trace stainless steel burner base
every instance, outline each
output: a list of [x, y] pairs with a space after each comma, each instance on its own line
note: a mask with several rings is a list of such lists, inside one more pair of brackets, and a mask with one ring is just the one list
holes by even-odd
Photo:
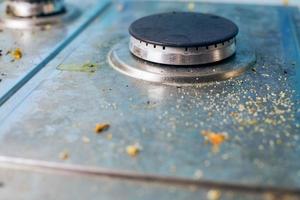
[[74, 20], [78, 17], [80, 16], [80, 11], [77, 7], [67, 4], [66, 7], [66, 12], [57, 14], [56, 15], [46, 16], [27, 18], [17, 17], [7, 14], [6, 13], [6, 5], [7, 4], [3, 3], [0, 6], [0, 28], [24, 29], [31, 29], [35, 27], [39, 28], [48, 25], [54, 25], [65, 24], [70, 22]]
[[113, 47], [108, 56], [109, 62], [113, 68], [126, 75], [139, 79], [171, 85], [189, 85], [203, 82], [223, 80], [235, 77], [240, 75], [255, 63], [256, 59], [255, 53], [248, 48], [245, 44], [241, 43], [238, 48], [235, 56], [227, 60], [221, 62], [208, 65], [196, 66], [174, 66], [160, 65], [141, 60], [130, 53], [128, 49], [128, 40], [125, 40]]
[[129, 47], [130, 51], [136, 56], [147, 61], [148, 61], [160, 64], [173, 65], [196, 65], [212, 63], [220, 61], [225, 59], [231, 56], [235, 53], [236, 49], [236, 43], [234, 38], [225, 42], [207, 46], [201, 47], [192, 47], [186, 48], [172, 47], [156, 45], [144, 42], [145, 41], [138, 40], [131, 36], [130, 38]]
[[6, 8], [7, 13], [11, 14], [17, 17], [27, 17], [51, 15], [56, 13], [60, 13], [64, 11], [64, 1], [62, 0], [58, 0], [38, 1], [28, 1], [22, 0], [24, 1], [18, 0], [9, 0], [11, 1], [7, 1], [7, 10]]

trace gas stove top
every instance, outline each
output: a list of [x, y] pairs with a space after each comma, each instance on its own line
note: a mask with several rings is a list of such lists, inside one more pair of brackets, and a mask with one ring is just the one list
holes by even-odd
[[[169, 1], [142, 1], [100, 2], [89, 0], [86, 5], [78, 1], [64, 2], [64, 12], [45, 13], [42, 8], [33, 18], [39, 20], [59, 19], [49, 27], [44, 23], [32, 23], [32, 16], [2, 15], [0, 39], [4, 43], [0, 79], [0, 153], [0, 194], [10, 199], [19, 194], [30, 199], [39, 199], [44, 196], [65, 199], [102, 197], [106, 199], [152, 199], [156, 197], [164, 199], [300, 199], [300, 163], [298, 158], [300, 153], [300, 100], [298, 33], [300, 29], [298, 9], [294, 7]], [[72, 12], [81, 14], [69, 21], [62, 20]], [[18, 191], [25, 178], [27, 183], [25, 190]], [[77, 189], [80, 193], [65, 192]]]
[[228, 79], [238, 76], [254, 64], [256, 59], [253, 51], [242, 41], [240, 46], [236, 55], [236, 36], [238, 32], [238, 27], [232, 22], [219, 16], [192, 12], [172, 12], [170, 13], [156, 14], [139, 19], [131, 24], [129, 28], [130, 38], [120, 42], [114, 46], [109, 54], [109, 62], [114, 68], [122, 73], [138, 79], [165, 84], [176, 85], [191, 85], [204, 82]]

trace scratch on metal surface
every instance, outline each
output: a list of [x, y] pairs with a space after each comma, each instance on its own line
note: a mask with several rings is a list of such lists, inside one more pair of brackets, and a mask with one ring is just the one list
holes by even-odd
[[300, 197], [300, 188], [287, 188], [267, 186], [260, 186], [248, 184], [240, 184], [210, 181], [203, 179], [199, 180], [183, 178], [178, 178], [166, 176], [162, 176], [153, 174], [146, 174], [133, 172], [122, 170], [114, 170], [97, 167], [92, 167], [69, 164], [49, 162], [47, 161], [32, 160], [20, 158], [8, 157], [4, 156], [0, 156], [0, 168], [14, 168], [24, 170], [47, 172], [59, 172], [67, 174], [79, 174], [95, 176], [100, 176], [112, 178], [130, 180], [135, 181], [148, 182], [152, 182], [164, 184], [182, 186], [182, 187], [193, 186], [203, 188], [212, 188], [252, 193], [271, 193], [283, 195], [290, 195]]

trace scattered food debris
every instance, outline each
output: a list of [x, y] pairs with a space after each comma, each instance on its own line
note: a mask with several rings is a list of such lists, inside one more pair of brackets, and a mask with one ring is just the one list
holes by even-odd
[[85, 136], [83, 136], [82, 139], [83, 143], [87, 143], [85, 144], [90, 143], [90, 138], [89, 138]]
[[23, 54], [20, 48], [16, 48], [16, 49], [10, 52], [12, 57], [13, 57], [14, 60], [20, 60], [22, 58]]
[[96, 133], [100, 133], [108, 129], [110, 125], [106, 123], [98, 123], [97, 125], [96, 123], [95, 130]]
[[218, 190], [217, 190], [211, 189], [213, 190], [209, 190], [207, 194], [207, 199], [210, 200], [219, 200], [221, 197], [221, 192]]
[[202, 134], [208, 142], [212, 144], [212, 148], [213, 152], [218, 152], [219, 150], [220, 145], [226, 140], [228, 139], [228, 134], [226, 133], [219, 133], [213, 132], [209, 130], [204, 130], [206, 131], [202, 131]]
[[141, 150], [141, 146], [138, 144], [133, 144], [135, 145], [130, 145], [126, 147], [126, 150], [127, 154], [133, 157], [137, 156]]
[[67, 150], [63, 150], [63, 151], [59, 153], [59, 158], [62, 160], [67, 160], [69, 157], [69, 152]]

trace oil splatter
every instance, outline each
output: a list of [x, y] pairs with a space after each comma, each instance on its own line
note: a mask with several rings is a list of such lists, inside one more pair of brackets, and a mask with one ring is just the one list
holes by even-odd
[[80, 64], [63, 64], [58, 66], [57, 68], [58, 70], [67, 71], [81, 72], [94, 73], [98, 68], [99, 70], [100, 65], [95, 63], [87, 62], [88, 63]]

